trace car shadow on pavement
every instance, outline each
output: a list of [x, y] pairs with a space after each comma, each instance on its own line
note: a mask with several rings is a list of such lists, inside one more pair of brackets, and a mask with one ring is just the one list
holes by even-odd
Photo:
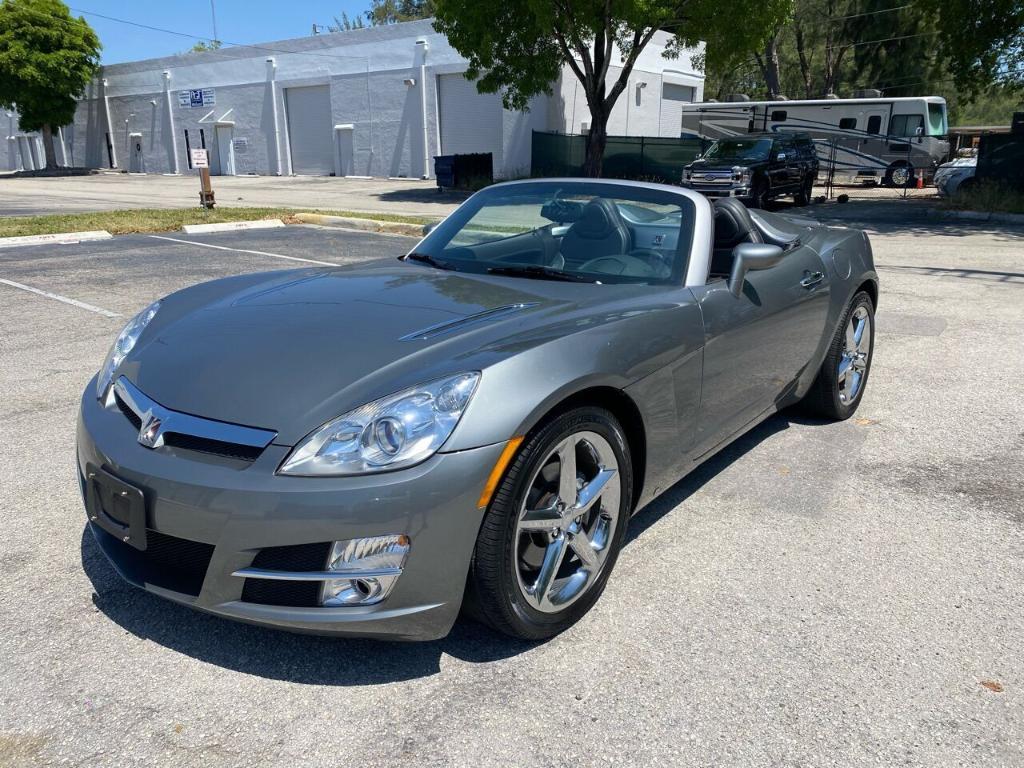
[[[518, 641], [495, 632], [462, 616], [445, 639], [422, 643], [395, 643], [366, 639], [306, 635], [239, 623], [190, 609], [124, 583], [103, 554], [86, 525], [81, 536], [81, 558], [83, 569], [94, 588], [93, 601], [97, 609], [128, 632], [183, 654], [224, 668], [268, 678], [307, 684], [346, 686], [376, 685], [438, 674], [443, 654], [472, 663], [485, 663], [518, 655], [543, 643]], [[720, 452], [646, 506], [631, 521], [626, 546], [750, 450], [793, 423], [818, 423], [784, 412], [769, 419]]]
[[710, 458], [637, 512], [630, 521], [629, 528], [624, 546], [628, 546], [669, 513], [675, 509], [731, 465], [761, 443], [794, 424], [816, 425], [831, 423], [827, 420], [809, 417], [792, 410], [783, 410], [769, 418]]
[[366, 639], [305, 635], [240, 623], [190, 609], [124, 583], [104, 555], [86, 525], [81, 536], [81, 564], [94, 589], [92, 599], [95, 607], [119, 626], [138, 637], [210, 664], [261, 677], [305, 684], [344, 686], [374, 685], [414, 679], [439, 673], [442, 654], [473, 663], [491, 662], [516, 655], [539, 644], [511, 639], [462, 617], [445, 639], [421, 643], [388, 642]]

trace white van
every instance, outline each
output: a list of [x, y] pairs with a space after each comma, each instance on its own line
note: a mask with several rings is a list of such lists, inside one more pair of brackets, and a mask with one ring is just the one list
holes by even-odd
[[893, 98], [872, 98], [801, 100], [706, 102], [682, 105], [681, 135], [713, 139], [760, 131], [790, 131], [808, 133], [816, 142], [822, 173], [834, 167], [837, 179], [875, 179], [885, 184], [897, 186], [912, 185], [919, 176], [929, 184], [938, 166], [946, 160], [949, 150], [946, 104], [942, 97], [915, 97]]

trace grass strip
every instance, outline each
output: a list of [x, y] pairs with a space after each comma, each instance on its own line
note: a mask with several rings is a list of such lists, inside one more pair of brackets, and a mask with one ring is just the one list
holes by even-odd
[[97, 212], [15, 217], [0, 217], [0, 237], [9, 237], [98, 230], [105, 230], [113, 234], [126, 234], [176, 231], [186, 224], [220, 223], [280, 218], [287, 224], [301, 223], [294, 218], [295, 213], [305, 212], [400, 223], [425, 224], [435, 220], [429, 217], [395, 215], [386, 213], [296, 209], [292, 208], [220, 207], [211, 211], [199, 207], [175, 209], [132, 209]]

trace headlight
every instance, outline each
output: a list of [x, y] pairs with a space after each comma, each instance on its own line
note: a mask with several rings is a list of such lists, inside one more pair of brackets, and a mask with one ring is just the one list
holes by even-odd
[[127, 355], [132, 350], [143, 331], [156, 314], [160, 306], [160, 301], [156, 301], [132, 318], [120, 333], [111, 348], [100, 370], [97, 380], [96, 394], [99, 399], [103, 399], [115, 372]]
[[407, 467], [423, 461], [435, 453], [452, 433], [475, 391], [480, 374], [472, 371], [411, 388], [360, 407], [326, 424], [298, 444], [278, 470], [279, 474], [306, 476], [330, 476], [363, 474]]
[[692, 169], [683, 169], [683, 181], [690, 181], [692, 177]]
[[751, 172], [749, 168], [736, 166], [732, 168], [733, 174], [733, 180], [740, 182], [749, 183], [751, 179]]

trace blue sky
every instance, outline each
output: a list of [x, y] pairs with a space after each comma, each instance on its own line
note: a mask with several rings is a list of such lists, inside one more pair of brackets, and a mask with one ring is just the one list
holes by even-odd
[[[101, 18], [87, 12], [203, 37], [213, 37], [210, 0], [173, 0], [169, 2], [110, 0], [66, 0], [74, 16], [83, 16], [98, 34], [103, 45], [102, 62], [108, 64], [162, 56], [185, 51], [193, 46], [195, 39], [145, 29]], [[267, 0], [214, 0], [215, 4], [218, 37], [225, 42], [250, 44], [310, 35], [313, 22], [323, 25], [330, 23], [345, 10], [351, 18], [368, 9], [369, 0], [300, 0], [292, 3]]]

